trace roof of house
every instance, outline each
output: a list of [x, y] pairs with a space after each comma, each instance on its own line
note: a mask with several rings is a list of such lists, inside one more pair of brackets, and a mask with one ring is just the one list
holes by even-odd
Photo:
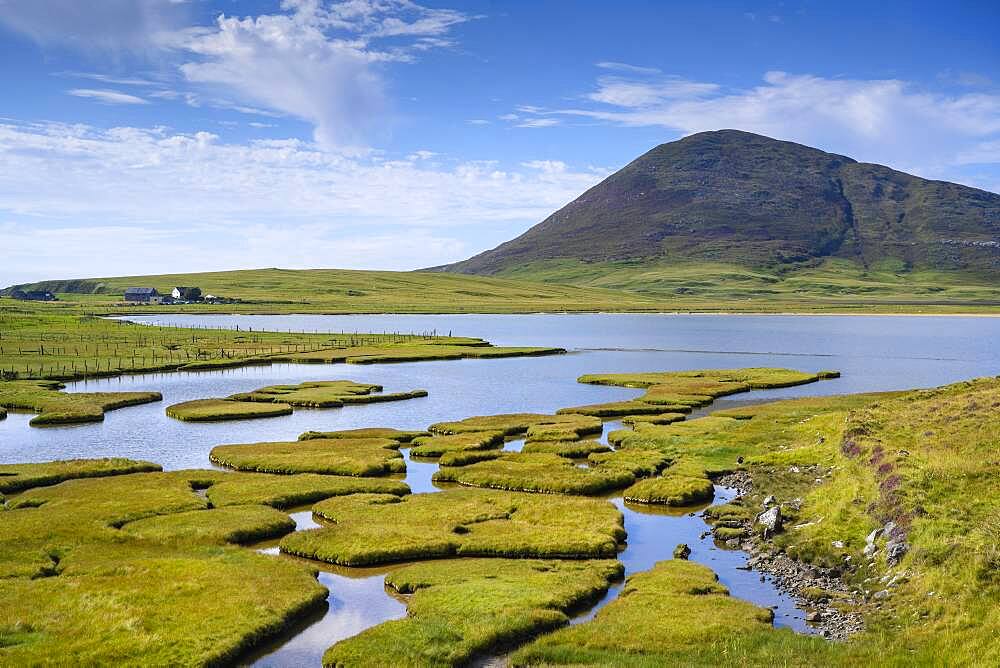
[[124, 295], [154, 295], [158, 294], [155, 288], [139, 287], [132, 287], [126, 289]]

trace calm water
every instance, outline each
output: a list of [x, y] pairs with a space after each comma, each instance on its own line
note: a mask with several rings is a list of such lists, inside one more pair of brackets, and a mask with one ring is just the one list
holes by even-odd
[[[786, 366], [804, 370], [837, 369], [844, 377], [801, 387], [739, 395], [739, 401], [932, 386], [977, 376], [1000, 374], [1000, 318], [621, 315], [297, 316], [168, 316], [134, 317], [144, 323], [208, 326], [259, 330], [431, 332], [482, 337], [500, 345], [548, 345], [569, 348], [569, 355], [540, 358], [430, 362], [372, 366], [280, 365], [195, 373], [151, 374], [72, 384], [70, 390], [155, 390], [164, 393], [164, 402], [110, 412], [102, 424], [42, 429], [28, 427], [29, 414], [12, 413], [0, 426], [0, 463], [76, 457], [123, 456], [153, 460], [171, 469], [208, 466], [207, 453], [215, 444], [294, 439], [301, 431], [380, 426], [420, 430], [433, 422], [503, 412], [550, 412], [565, 406], [622, 399], [637, 395], [638, 390], [580, 385], [574, 380], [583, 373], [761, 366]], [[801, 612], [758, 574], [736, 569], [746, 561], [744, 553], [720, 549], [699, 535], [707, 528], [698, 516], [624, 505], [620, 499], [612, 499], [624, 513], [629, 544], [620, 557], [629, 573], [647, 569], [670, 555], [677, 542], [689, 543], [693, 559], [711, 566], [735, 595], [776, 609], [776, 623], [804, 630]], [[184, 423], [167, 418], [162, 409], [171, 403], [250, 390], [263, 385], [339, 378], [383, 384], [387, 391], [425, 388], [428, 398], [325, 410], [297, 410], [293, 415], [271, 419], [213, 424]], [[327, 646], [382, 621], [405, 615], [405, 603], [384, 590], [384, 569], [324, 569], [319, 580], [330, 589], [329, 607], [302, 623], [292, 634], [252, 658], [262, 665], [317, 665]], [[436, 491], [429, 479], [436, 465], [409, 461], [407, 480], [415, 493]], [[314, 522], [306, 508], [293, 514], [302, 529]], [[618, 594], [616, 586], [595, 609]], [[719, 488], [717, 500], [724, 500], [730, 492]], [[587, 620], [594, 609], [577, 617]]]

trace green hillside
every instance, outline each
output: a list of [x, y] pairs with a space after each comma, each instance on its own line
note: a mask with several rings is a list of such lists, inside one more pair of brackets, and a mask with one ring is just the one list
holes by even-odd
[[890, 269], [897, 274], [926, 271], [958, 273], [944, 282], [987, 284], [1000, 276], [1000, 195], [951, 183], [929, 180], [800, 145], [735, 130], [700, 133], [654, 148], [514, 240], [462, 262], [437, 269], [471, 274], [532, 276], [551, 280], [550, 262], [578, 262], [582, 271], [593, 276], [609, 273], [607, 263], [627, 262], [647, 267], [692, 262], [734, 265], [780, 276], [814, 268], [833, 258], [850, 262], [839, 270], [849, 270], [863, 283], [867, 272]]

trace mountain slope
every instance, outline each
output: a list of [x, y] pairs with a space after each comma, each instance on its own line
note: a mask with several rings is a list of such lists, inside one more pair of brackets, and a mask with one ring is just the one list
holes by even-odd
[[524, 265], [555, 260], [573, 260], [591, 263], [634, 261], [645, 263], [685, 260], [718, 262], [751, 267], [779, 268], [815, 264], [825, 258], [843, 258], [865, 268], [891, 261], [903, 269], [957, 270], [980, 276], [1000, 275], [1000, 195], [955, 184], [929, 180], [797, 144], [734, 130], [699, 133], [652, 149], [517, 238], [467, 260], [437, 269], [472, 274], [495, 274], [517, 270]]

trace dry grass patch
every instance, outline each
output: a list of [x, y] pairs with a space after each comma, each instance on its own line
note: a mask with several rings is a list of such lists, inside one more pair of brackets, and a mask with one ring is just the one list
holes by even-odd
[[277, 403], [264, 404], [247, 401], [238, 401], [226, 399], [202, 399], [183, 402], [169, 406], [164, 410], [167, 416], [184, 421], [201, 422], [266, 418], [289, 415], [294, 411], [290, 405]]
[[405, 461], [398, 450], [400, 443], [394, 440], [374, 438], [346, 439], [336, 438], [332, 439], [312, 439], [301, 441], [221, 445], [211, 449], [210, 459], [213, 463], [237, 470], [281, 474], [312, 473], [351, 476], [374, 476], [405, 472]]

